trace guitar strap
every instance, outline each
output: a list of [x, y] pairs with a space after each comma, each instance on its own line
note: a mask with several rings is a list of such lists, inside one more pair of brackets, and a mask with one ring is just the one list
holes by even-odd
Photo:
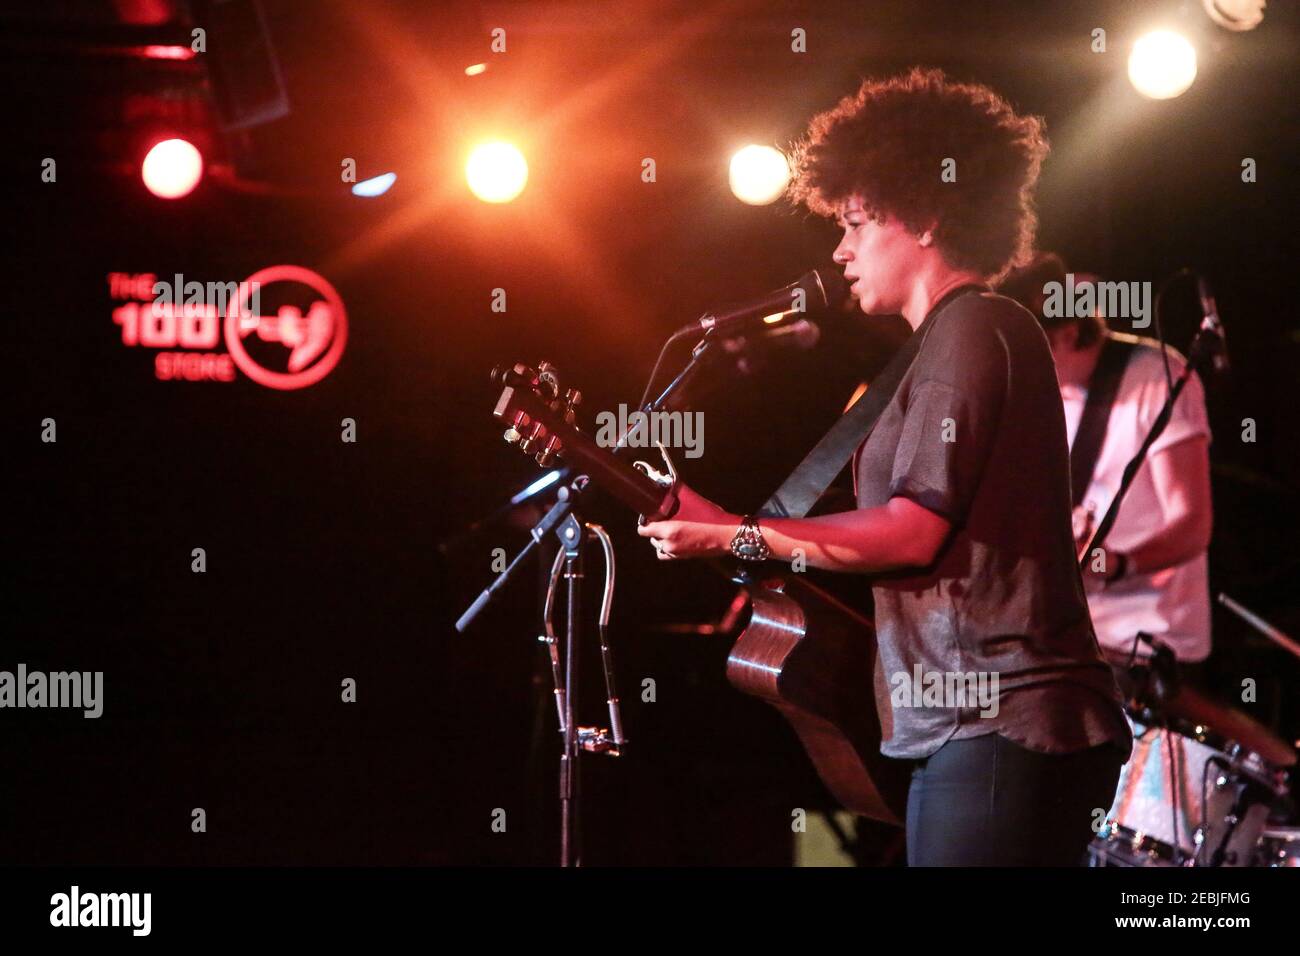
[[1072, 507], [1078, 507], [1082, 501], [1093, 476], [1104, 440], [1110, 415], [1122, 377], [1136, 341], [1111, 335], [1107, 337], [1088, 385], [1088, 393], [1070, 454]]
[[936, 318], [961, 296], [972, 291], [989, 291], [985, 285], [967, 284], [952, 290], [934, 306], [914, 334], [910, 336], [871, 383], [864, 396], [842, 415], [757, 513], [758, 517], [804, 517], [823, 495], [863, 441], [868, 437], [878, 419], [890, 402], [903, 378], [911, 366]]

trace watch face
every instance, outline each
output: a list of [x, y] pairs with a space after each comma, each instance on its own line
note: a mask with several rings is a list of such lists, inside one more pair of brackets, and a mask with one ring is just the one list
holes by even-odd
[[747, 523], [738, 530], [731, 543], [731, 550], [734, 555], [746, 560], [764, 560], [770, 552], [757, 529]]

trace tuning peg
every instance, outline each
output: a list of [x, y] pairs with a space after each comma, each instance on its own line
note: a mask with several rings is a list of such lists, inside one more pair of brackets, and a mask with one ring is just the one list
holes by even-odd
[[558, 436], [551, 435], [548, 439], [544, 448], [536, 456], [537, 464], [543, 467], [549, 467], [562, 453], [563, 446]]
[[538, 366], [538, 384], [545, 388], [547, 400], [552, 402], [560, 393], [559, 372], [555, 365], [546, 361], [541, 361]]
[[582, 399], [582, 395], [580, 391], [574, 388], [568, 388], [565, 394], [565, 403], [569, 408], [573, 408], [580, 404]]
[[544, 425], [540, 422], [536, 422], [528, 434], [519, 444], [520, 449], [526, 454], [533, 455], [539, 450], [538, 447], [546, 436], [546, 431]]
[[526, 366], [521, 363], [517, 363], [513, 367], [497, 366], [493, 368], [490, 376], [492, 381], [496, 384], [506, 385], [521, 384], [529, 382], [533, 376], [532, 371]]
[[528, 416], [522, 412], [518, 412], [513, 416], [513, 420], [502, 436], [507, 443], [514, 444], [519, 443], [523, 436], [521, 430], [528, 426], [530, 420]]

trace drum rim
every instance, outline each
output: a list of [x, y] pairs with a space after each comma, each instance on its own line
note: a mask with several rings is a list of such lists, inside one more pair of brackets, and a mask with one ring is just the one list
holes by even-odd
[[1270, 761], [1261, 754], [1238, 740], [1216, 731], [1209, 725], [1195, 723], [1178, 718], [1164, 718], [1147, 709], [1133, 713], [1128, 713], [1130, 721], [1148, 730], [1162, 730], [1194, 741], [1218, 753], [1230, 761], [1231, 769], [1247, 774], [1258, 783], [1270, 787], [1279, 796], [1287, 792], [1287, 769]]
[[1195, 859], [1195, 853], [1190, 853], [1185, 849], [1136, 830], [1116, 821], [1107, 823], [1108, 832], [1098, 834], [1093, 842], [1104, 847], [1114, 847], [1135, 857], [1153, 857], [1172, 866], [1189, 866]]
[[1266, 839], [1282, 840], [1286, 842], [1300, 842], [1300, 826], [1266, 826], [1261, 835], [1261, 839]]
[[1147, 704], [1137, 707], [1125, 705], [1125, 713], [1130, 722], [1137, 723], [1148, 729], [1159, 728], [1186, 737], [1238, 760], [1253, 758], [1269, 774], [1275, 777], [1285, 775], [1295, 763], [1281, 764], [1270, 760], [1261, 753], [1240, 740], [1219, 731], [1212, 724], [1198, 723], [1184, 718], [1166, 716]]

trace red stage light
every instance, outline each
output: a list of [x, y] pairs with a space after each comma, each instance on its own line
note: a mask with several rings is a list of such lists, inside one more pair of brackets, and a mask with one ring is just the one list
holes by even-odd
[[167, 199], [177, 199], [189, 194], [198, 184], [203, 174], [203, 161], [201, 153], [194, 145], [183, 139], [174, 138], [161, 141], [151, 148], [142, 163], [141, 174], [146, 187], [156, 196]]
[[195, 54], [194, 50], [187, 46], [177, 45], [164, 45], [152, 44], [142, 47], [133, 48], [138, 53], [145, 58], [152, 59], [179, 60], [189, 60], [194, 58]]

